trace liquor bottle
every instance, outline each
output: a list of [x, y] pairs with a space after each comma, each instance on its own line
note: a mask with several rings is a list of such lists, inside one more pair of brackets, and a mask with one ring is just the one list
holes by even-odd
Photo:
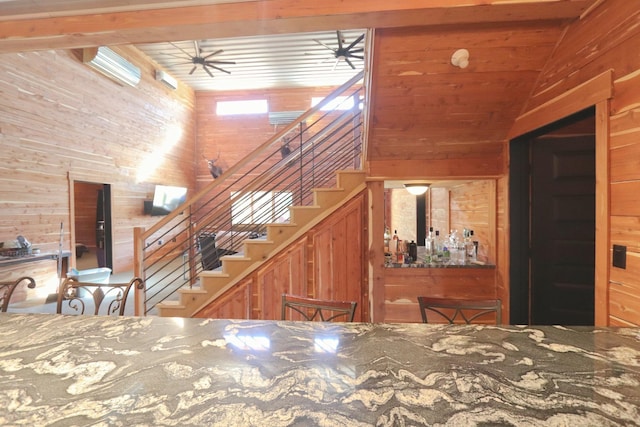
[[441, 261], [443, 257], [444, 252], [443, 243], [441, 239], [439, 230], [436, 230], [435, 233], [434, 241], [434, 245], [436, 253], [436, 260]]
[[464, 240], [465, 256], [467, 262], [471, 262], [476, 260], [475, 246], [473, 240], [472, 242], [473, 230], [467, 230], [467, 232], [466, 236]]
[[435, 239], [433, 232], [433, 227], [429, 227], [429, 232], [425, 240], [425, 253], [427, 260], [425, 261], [430, 262], [435, 258], [436, 254]]
[[397, 230], [394, 230], [394, 234], [392, 238], [392, 241], [390, 250], [392, 254], [392, 258], [397, 262], [398, 258], [398, 252], [399, 248], [398, 246], [399, 240], [397, 232]]
[[384, 251], [385, 253], [389, 253], [390, 251], [390, 239], [391, 239], [389, 227], [387, 226], [385, 226], [384, 231]]

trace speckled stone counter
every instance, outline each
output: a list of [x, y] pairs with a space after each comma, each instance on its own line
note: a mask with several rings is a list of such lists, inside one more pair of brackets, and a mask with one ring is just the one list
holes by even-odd
[[640, 424], [640, 329], [594, 330], [587, 328], [459, 326], [412, 324], [337, 324], [189, 319], [0, 314], [0, 425], [108, 426], [387, 426], [416, 425], [443, 426], [497, 425], [536, 426], [591, 426], [636, 425]]

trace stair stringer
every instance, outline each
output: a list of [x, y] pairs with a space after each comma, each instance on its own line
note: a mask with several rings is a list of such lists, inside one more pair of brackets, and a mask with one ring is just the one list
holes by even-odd
[[[186, 288], [178, 290], [180, 297], [179, 301], [161, 303], [156, 306], [160, 317], [191, 317], [206, 307], [258, 268], [265, 262], [277, 255], [319, 223], [328, 217], [339, 208], [366, 189], [365, 171], [337, 171], [337, 188], [324, 188], [314, 189], [314, 206], [291, 206], [291, 222], [282, 224], [267, 224], [267, 241], [249, 239], [244, 242], [245, 248], [244, 254], [251, 254], [251, 258], [247, 256], [230, 255], [221, 257], [222, 271], [205, 271], [200, 273], [200, 287], [191, 289]], [[248, 246], [264, 246], [259, 250]], [[342, 193], [342, 197], [337, 197], [338, 193]]]

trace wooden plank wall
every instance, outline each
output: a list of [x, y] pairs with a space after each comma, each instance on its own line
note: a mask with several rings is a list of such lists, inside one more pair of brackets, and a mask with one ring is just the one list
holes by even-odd
[[[596, 324], [607, 325], [640, 325], [640, 204], [640, 177], [636, 161], [640, 152], [640, 93], [639, 89], [640, 57], [637, 53], [640, 42], [640, 10], [637, 3], [624, 0], [608, 0], [601, 3], [578, 22], [570, 26], [545, 67], [532, 94], [525, 113], [561, 96], [570, 90], [611, 69], [615, 83], [608, 123], [598, 125], [608, 130], [608, 134], [598, 140], [598, 144], [608, 144], [610, 160], [608, 170], [602, 177], [609, 184], [610, 198], [607, 208], [608, 216], [597, 218], [608, 236], [609, 256], [597, 258], [596, 270], [606, 271], [604, 283], [596, 283], [596, 287], [603, 290], [597, 295], [609, 295], [609, 301], [596, 299]], [[627, 269], [611, 267], [611, 249], [613, 244], [627, 246]], [[552, 115], [548, 121], [561, 119]]]
[[311, 97], [323, 97], [330, 93], [334, 88], [296, 88], [291, 89], [256, 90], [252, 91], [205, 92], [196, 92], [196, 115], [197, 131], [196, 150], [197, 160], [195, 172], [198, 188], [205, 186], [212, 179], [203, 156], [210, 159], [220, 157], [217, 164], [226, 170], [267, 140], [283, 129], [284, 125], [277, 126], [269, 124], [268, 114], [221, 116], [216, 115], [216, 105], [218, 101], [230, 101], [267, 99], [269, 111], [277, 112], [290, 111], [305, 111], [311, 108]]
[[281, 311], [281, 295], [285, 292], [325, 299], [351, 300], [358, 301], [355, 321], [370, 321], [368, 287], [365, 271], [367, 259], [364, 255], [366, 248], [366, 196], [362, 193], [347, 203], [326, 219], [312, 229], [227, 292], [220, 298], [198, 312], [194, 317], [213, 318], [244, 318], [274, 320], [280, 319]]
[[[137, 87], [122, 86], [103, 76], [81, 62], [74, 51], [46, 51], [0, 55], [0, 240], [10, 240], [22, 233], [43, 251], [57, 252], [61, 221], [64, 225], [64, 249], [71, 250], [70, 232], [70, 210], [69, 177], [80, 181], [112, 184], [114, 236], [114, 272], [132, 270], [133, 227], [154, 223], [155, 218], [143, 215], [143, 200], [151, 198], [154, 184], [182, 185], [194, 189], [194, 95], [192, 90], [182, 86], [173, 92], [154, 79], [154, 64], [135, 48], [117, 48], [118, 52], [141, 68], [142, 80]], [[6, 279], [24, 274], [34, 275], [38, 284], [36, 291], [49, 292], [55, 289], [57, 282], [55, 261], [24, 265], [0, 273]]]

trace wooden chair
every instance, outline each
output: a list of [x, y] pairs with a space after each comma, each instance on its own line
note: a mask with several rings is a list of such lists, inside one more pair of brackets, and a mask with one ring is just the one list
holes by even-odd
[[0, 282], [0, 312], [7, 312], [10, 301], [14, 291], [21, 283], [25, 283], [31, 289], [35, 288], [36, 284], [34, 279], [27, 276], [25, 276], [13, 281]]
[[349, 301], [339, 301], [315, 299], [311, 298], [291, 295], [286, 293], [282, 295], [282, 303], [281, 320], [287, 320], [287, 313], [294, 311], [298, 313], [307, 321], [335, 321], [352, 322], [354, 318], [357, 302]]
[[[422, 317], [423, 323], [429, 323], [427, 317], [427, 313], [431, 312], [446, 320], [450, 324], [454, 324], [458, 316], [467, 324], [480, 322], [473, 322], [480, 317], [494, 315], [495, 324], [499, 326], [502, 322], [501, 301], [498, 299], [476, 300], [468, 300], [419, 296], [418, 301]], [[435, 320], [432, 316], [432, 321]]]
[[[124, 315], [125, 307], [130, 291], [134, 286], [139, 289], [144, 289], [144, 283], [141, 278], [135, 277], [128, 283], [114, 283], [106, 284], [83, 282], [78, 281], [72, 278], [67, 278], [62, 284], [58, 293], [56, 313], [61, 314], [85, 314], [93, 304], [94, 310], [93, 314], [116, 315]], [[101, 307], [104, 303], [106, 307]]]

